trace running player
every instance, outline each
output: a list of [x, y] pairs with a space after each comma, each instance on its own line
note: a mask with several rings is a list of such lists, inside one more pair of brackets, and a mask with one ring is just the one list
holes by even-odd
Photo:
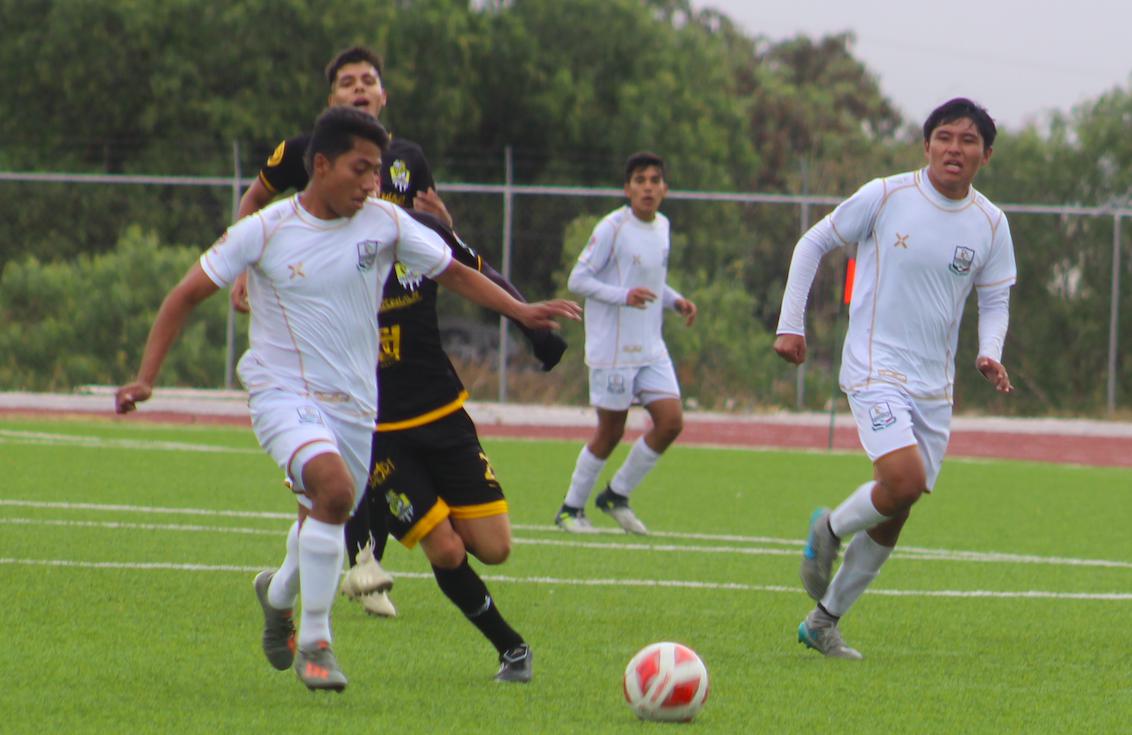
[[[783, 359], [800, 365], [806, 358], [804, 318], [806, 300], [822, 256], [837, 247], [857, 245], [857, 267], [840, 379], [858, 426], [859, 438], [874, 467], [874, 474], [834, 510], [820, 509], [813, 514], [800, 568], [804, 587], [818, 605], [799, 626], [798, 641], [828, 656], [860, 660], [862, 654], [844, 643], [838, 623], [877, 575], [895, 545], [913, 504], [935, 485], [949, 440], [956, 347], [964, 303], [973, 288], [978, 292], [979, 351], [974, 365], [1001, 393], [1013, 390], [1001, 358], [1008, 322], [1009, 289], [1017, 279], [1013, 247], [1005, 214], [971, 186], [977, 172], [990, 160], [997, 128], [985, 109], [962, 97], [946, 102], [931, 113], [923, 125], [925, 168], [869, 182], [811, 229], [795, 245], [774, 348]], [[842, 541], [852, 536], [843, 561], [831, 583], [831, 569]]]
[[[318, 119], [305, 156], [312, 179], [306, 190], [233, 225], [166, 296], [149, 335], [136, 379], [116, 392], [115, 411], [126, 414], [151, 395], [162, 361], [189, 315], [197, 305], [250, 268], [252, 311], [251, 345], [239, 362], [240, 379], [248, 391], [253, 428], [261, 445], [289, 476], [301, 506], [298, 520], [289, 530], [284, 564], [255, 578], [255, 589], [264, 613], [263, 652], [278, 670], [293, 667], [307, 688], [342, 691], [347, 682], [332, 652], [329, 616], [344, 552], [344, 524], [366, 484], [368, 456], [378, 401], [372, 372], [379, 353], [377, 314], [380, 290], [396, 258], [481, 305], [500, 311], [532, 328], [551, 328], [555, 316], [578, 318], [578, 306], [567, 301], [522, 304], [475, 271], [453, 261], [449, 250], [430, 230], [420, 227], [397, 206], [371, 199], [387, 134], [370, 114], [338, 106], [327, 111]], [[296, 646], [291, 610], [300, 595], [303, 613]]]

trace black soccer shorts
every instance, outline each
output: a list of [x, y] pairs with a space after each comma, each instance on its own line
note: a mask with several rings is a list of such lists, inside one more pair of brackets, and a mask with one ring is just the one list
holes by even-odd
[[369, 492], [385, 502], [390, 533], [410, 549], [446, 518], [478, 518], [506, 514], [508, 506], [489, 460], [481, 445], [473, 422], [463, 408], [428, 424], [400, 430], [374, 432], [372, 447]]

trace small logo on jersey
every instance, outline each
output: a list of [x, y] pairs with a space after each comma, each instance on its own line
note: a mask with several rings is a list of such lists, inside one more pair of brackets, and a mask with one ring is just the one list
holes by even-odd
[[368, 271], [375, 265], [379, 244], [377, 241], [367, 240], [357, 243], [358, 262], [357, 265], [359, 271]]
[[896, 233], [896, 240], [894, 244], [896, 248], [908, 249], [908, 240], [911, 235], [901, 235], [900, 233]]
[[288, 264], [288, 268], [290, 272], [289, 280], [293, 280], [296, 278], [301, 278], [306, 276], [303, 270], [303, 262], [292, 264]]
[[286, 145], [286, 141], [283, 141], [276, 147], [266, 163], [268, 168], [277, 166], [282, 162]]
[[632, 264], [636, 266], [642, 265], [641, 264], [641, 256], [639, 255], [633, 255], [632, 258]]
[[399, 285], [407, 291], [412, 292], [418, 290], [423, 280], [423, 276], [413, 271], [401, 263], [396, 261], [394, 269]]
[[876, 404], [869, 409], [870, 420], [874, 431], [881, 431], [897, 423], [888, 402]]
[[411, 523], [414, 516], [414, 510], [410, 500], [404, 493], [398, 493], [392, 490], [385, 492], [385, 498], [389, 506], [390, 513], [396, 517], [401, 522], [405, 524]]
[[396, 159], [390, 167], [389, 172], [393, 185], [398, 191], [407, 192], [409, 188], [411, 180], [411, 174], [405, 162], [401, 159]]
[[619, 395], [625, 393], [625, 386], [624, 377], [619, 373], [614, 373], [609, 376], [607, 383], [607, 392], [611, 394], [615, 394]]
[[305, 424], [323, 424], [323, 420], [320, 413], [316, 408], [309, 406], [304, 406], [297, 409], [299, 422]]
[[957, 246], [951, 263], [949, 269], [957, 275], [964, 276], [969, 275], [975, 258], [975, 252], [973, 249], [961, 246]]

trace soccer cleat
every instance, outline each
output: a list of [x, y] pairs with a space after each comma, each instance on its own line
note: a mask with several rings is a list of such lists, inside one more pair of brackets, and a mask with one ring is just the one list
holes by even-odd
[[864, 657], [860, 652], [846, 645], [841, 636], [837, 619], [827, 615], [822, 614], [821, 610], [815, 608], [799, 626], [798, 631], [798, 641], [808, 648], [815, 650], [828, 657], [852, 660], [860, 660]]
[[362, 596], [359, 599], [364, 609], [367, 613], [378, 617], [393, 618], [397, 615], [396, 609], [386, 591], [376, 591]]
[[347, 680], [344, 674], [339, 667], [328, 641], [320, 641], [312, 648], [308, 649], [300, 648], [295, 663], [295, 670], [300, 680], [311, 690], [331, 690], [340, 692], [346, 688]]
[[607, 486], [595, 499], [595, 506], [600, 510], [611, 516], [627, 533], [642, 535], [648, 535], [648, 530], [635, 514], [629, 506], [627, 498], [612, 491], [611, 487]]
[[588, 534], [595, 533], [598, 531], [592, 525], [589, 519], [585, 515], [584, 511], [580, 509], [574, 509], [564, 505], [560, 510], [555, 519], [556, 525], [569, 533], [582, 534]]
[[527, 683], [533, 679], [533, 654], [529, 646], [525, 643], [499, 654], [500, 667], [495, 677], [495, 681]]
[[363, 596], [376, 591], [384, 592], [392, 588], [394, 580], [381, 566], [372, 553], [373, 546], [371, 541], [358, 551], [355, 565], [347, 570], [342, 580], [341, 587], [341, 593], [352, 599], [357, 599]]
[[264, 614], [264, 628], [262, 640], [263, 651], [270, 664], [277, 670], [287, 670], [292, 664], [295, 657], [296, 643], [292, 609], [280, 610], [269, 605], [267, 593], [274, 571], [266, 570], [255, 576], [254, 587]]
[[829, 522], [831, 511], [820, 507], [812, 514], [800, 569], [800, 576], [804, 587], [810, 597], [816, 601], [821, 601], [830, 583], [833, 563], [837, 557], [841, 542], [833, 535]]

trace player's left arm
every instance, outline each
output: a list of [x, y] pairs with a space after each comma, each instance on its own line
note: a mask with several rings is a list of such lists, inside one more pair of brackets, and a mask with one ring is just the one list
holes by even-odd
[[1011, 234], [1005, 215], [1000, 213], [1000, 217], [994, 228], [991, 248], [986, 263], [980, 268], [975, 286], [978, 300], [978, 329], [979, 351], [975, 367], [1001, 392], [1011, 392], [1013, 388], [1006, 370], [1001, 361], [1009, 320], [1009, 293], [1016, 280], [1017, 270]]
[[502, 314], [532, 329], [558, 329], [557, 317], [580, 320], [581, 308], [577, 303], [563, 299], [556, 299], [543, 302], [527, 303], [518, 300], [476, 270], [454, 260], [442, 272], [432, 277], [435, 281], [474, 303]]
[[695, 304], [670, 286], [666, 284], [662, 296], [662, 301], [664, 308], [674, 310], [685, 318], [685, 326], [690, 326], [694, 323], [698, 310]]

